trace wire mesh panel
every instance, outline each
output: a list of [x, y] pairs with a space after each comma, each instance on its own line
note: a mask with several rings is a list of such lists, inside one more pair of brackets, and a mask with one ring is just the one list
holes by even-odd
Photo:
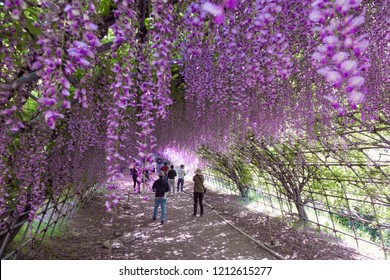
[[0, 256], [3, 260], [8, 259], [16, 259], [21, 250], [25, 248], [31, 250], [33, 244], [38, 245], [47, 237], [52, 237], [55, 231], [59, 231], [68, 220], [73, 218], [79, 205], [85, 203], [90, 198], [92, 193], [96, 190], [96, 186], [87, 190], [74, 193], [69, 189], [62, 194], [55, 197], [53, 196], [45, 200], [35, 215], [33, 220], [28, 219], [28, 215], [29, 211], [15, 215], [12, 211], [8, 211], [7, 215], [3, 215], [0, 234], [1, 246]]
[[[369, 254], [379, 250], [385, 258], [389, 258], [390, 242], [390, 142], [390, 127], [384, 126], [365, 131], [358, 127], [343, 127], [340, 131], [336, 130], [330, 135], [322, 135], [316, 139], [297, 138], [293, 141], [268, 144], [256, 143], [256, 148], [250, 147], [253, 143], [248, 141], [242, 146], [234, 147], [229, 155], [230, 160], [222, 163], [229, 168], [223, 168], [211, 160], [209, 166], [207, 176], [210, 184], [233, 193], [243, 195], [240, 185], [243, 180], [237, 165], [247, 165], [252, 169], [251, 182], [245, 186], [245, 195], [248, 199], [261, 205], [265, 211], [272, 211], [287, 217], [295, 217], [304, 221], [304, 225], [311, 225], [320, 230], [328, 232], [339, 238], [352, 242]], [[218, 170], [229, 170], [222, 173]], [[229, 172], [236, 173], [229, 176]]]

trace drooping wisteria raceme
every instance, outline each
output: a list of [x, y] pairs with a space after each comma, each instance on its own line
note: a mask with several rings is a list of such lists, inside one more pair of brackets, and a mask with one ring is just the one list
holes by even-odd
[[[86, 1], [74, 1], [66, 5], [62, 8], [51, 1], [42, 1], [42, 7], [47, 8], [48, 12], [40, 14], [38, 27], [42, 30], [46, 30], [49, 32], [42, 32], [38, 37], [39, 53], [32, 65], [32, 70], [36, 70], [41, 80], [37, 87], [42, 96], [37, 100], [41, 105], [49, 107], [45, 114], [45, 119], [50, 128], [54, 129], [56, 119], [65, 117], [61, 113], [57, 112], [57, 104], [62, 101], [63, 108], [68, 109], [72, 106], [68, 98], [70, 95], [69, 89], [71, 85], [66, 76], [73, 75], [76, 69], [87, 69], [94, 61], [97, 53], [96, 48], [101, 46], [101, 42], [96, 35], [97, 26], [90, 19], [95, 16], [96, 10], [93, 2], [88, 1], [88, 6]], [[74, 93], [73, 99], [81, 104], [85, 109], [88, 105], [86, 94], [86, 90], [83, 88], [77, 88]], [[72, 36], [72, 41], [66, 40], [68, 36]], [[62, 28], [56, 28], [59, 24]]]
[[[191, 32], [183, 43], [188, 45], [184, 54], [187, 63], [184, 70], [187, 116], [174, 139], [183, 138], [179, 142], [191, 146], [194, 150], [201, 144], [211, 145], [215, 148], [226, 147], [229, 137], [236, 138], [237, 134], [245, 134], [248, 129], [260, 137], [281, 137], [289, 134], [314, 133], [317, 125], [331, 128], [332, 121], [338, 116], [344, 117], [346, 122], [353, 121], [357, 115], [363, 123], [367, 119], [389, 119], [389, 88], [384, 81], [372, 85], [372, 76], [378, 77], [378, 73], [382, 74], [385, 68], [374, 56], [378, 50], [386, 61], [388, 54], [388, 35], [383, 29], [385, 25], [380, 23], [387, 6], [383, 1], [237, 1], [232, 9], [227, 9], [227, 1], [215, 1], [214, 5], [225, 6], [223, 12], [213, 5], [207, 7], [205, 16], [191, 24]], [[161, 131], [160, 139], [171, 139], [168, 132], [179, 126], [174, 120], [182, 113], [179, 107], [170, 120], [173, 122]], [[188, 8], [185, 18], [187, 24], [196, 13]], [[384, 48], [374, 47], [370, 43], [373, 37]], [[216, 19], [217, 13], [223, 13], [224, 19], [223, 23]], [[378, 68], [373, 68], [374, 59]], [[169, 141], [161, 140], [168, 146]], [[191, 38], [202, 38], [196, 41]], [[369, 20], [365, 20], [368, 14]]]
[[367, 55], [363, 55], [369, 45], [368, 34], [359, 32], [359, 27], [365, 22], [364, 10], [359, 14], [355, 16], [357, 10], [362, 1], [339, 1], [334, 2], [324, 1], [315, 1], [312, 5], [313, 9], [310, 14], [310, 20], [320, 24], [313, 29], [318, 32], [321, 40], [316, 52], [314, 52], [312, 57], [320, 68], [317, 72], [325, 77], [327, 82], [331, 84], [335, 90], [335, 94], [330, 94], [325, 97], [331, 102], [333, 107], [338, 110], [340, 117], [346, 112], [346, 108], [340, 104], [338, 95], [343, 95], [348, 94], [348, 101], [350, 106], [355, 110], [357, 105], [363, 102], [366, 89], [362, 88], [365, 81], [364, 74], [368, 69], [370, 65]]
[[31, 209], [30, 219], [48, 194], [61, 194], [71, 187], [76, 190], [108, 179], [110, 190], [106, 205], [108, 210], [119, 202], [120, 168], [131, 156], [139, 160], [141, 173], [151, 169], [155, 152], [164, 150], [193, 156], [196, 149], [204, 144], [222, 151], [232, 142], [239, 141], [250, 131], [257, 137], [269, 140], [301, 134], [316, 136], [317, 129], [330, 130], [337, 117], [347, 123], [356, 119], [364, 125], [372, 121], [388, 122], [390, 116], [389, 93], [389, 37], [387, 27], [389, 9], [387, 1], [327, 0], [242, 0], [190, 1], [186, 0], [148, 1], [137, 0], [111, 1], [41, 1], [37, 3], [17, 0], [7, 0], [0, 3], [0, 183], [0, 211]]
[[136, 32], [134, 25], [137, 16], [134, 11], [134, 1], [116, 1], [117, 9], [114, 14], [116, 20], [112, 28], [114, 35], [111, 58], [117, 59], [117, 51], [124, 42], [129, 42], [130, 46], [126, 48], [124, 54], [119, 61], [114, 63], [111, 70], [113, 74], [114, 78], [110, 86], [110, 90], [112, 93], [112, 100], [108, 101], [111, 103], [108, 111], [107, 122], [107, 138], [106, 147], [108, 167], [109, 183], [109, 189], [113, 191], [108, 195], [106, 205], [107, 211], [113, 206], [115, 207], [119, 201], [116, 190], [118, 189], [118, 179], [123, 176], [120, 172], [120, 165], [125, 159], [120, 153], [121, 146], [122, 144], [120, 140], [121, 134], [121, 125], [123, 125], [126, 107], [131, 106], [136, 94], [131, 88], [132, 82], [131, 71], [132, 73], [131, 60], [135, 56], [135, 51], [132, 45], [135, 43]]

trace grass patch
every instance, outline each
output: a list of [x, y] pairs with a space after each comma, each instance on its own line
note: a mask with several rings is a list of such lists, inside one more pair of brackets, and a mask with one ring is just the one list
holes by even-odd
[[[15, 250], [19, 249], [19, 253], [26, 255], [34, 244], [32, 243], [37, 243], [41, 245], [48, 242], [51, 243], [50, 238], [54, 238], [62, 236], [65, 232], [69, 231], [69, 227], [67, 223], [63, 221], [61, 228], [59, 227], [60, 221], [56, 224], [51, 223], [50, 227], [46, 221], [35, 220], [30, 223], [25, 223], [14, 238], [9, 246], [5, 255], [10, 253]], [[18, 248], [22, 246], [20, 249]]]

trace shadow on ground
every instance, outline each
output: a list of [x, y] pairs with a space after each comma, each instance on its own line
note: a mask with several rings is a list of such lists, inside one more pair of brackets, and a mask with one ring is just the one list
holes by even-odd
[[[191, 196], [184, 193], [179, 193], [168, 198], [167, 215], [167, 220], [164, 225], [152, 220], [153, 202], [153, 193], [146, 193], [151, 198], [145, 202], [144, 195], [136, 194], [131, 191], [128, 205], [120, 205], [117, 209], [117, 217], [111, 221], [113, 214], [105, 211], [103, 194], [98, 192], [91, 200], [80, 208], [74, 220], [69, 223], [66, 230], [62, 236], [44, 241], [42, 245], [33, 249], [29, 255], [19, 255], [21, 259], [152, 259], [188, 260], [249, 259], [276, 259], [275, 257], [229, 225], [227, 220], [240, 228], [260, 242], [269, 244], [271, 240], [266, 216], [252, 211], [244, 207], [240, 197], [209, 192], [205, 196], [205, 201], [213, 206], [216, 210], [206, 207], [204, 217], [192, 217], [193, 205]], [[286, 259], [365, 259], [354, 250], [343, 245], [333, 238], [308, 229], [291, 228], [281, 220], [271, 218], [273, 236], [278, 246], [271, 248]], [[128, 190], [132, 188], [129, 175], [124, 177], [122, 192], [127, 196]], [[114, 240], [114, 246], [119, 248], [108, 249], [104, 244], [108, 240]], [[187, 184], [187, 191], [191, 192], [192, 184]], [[219, 217], [216, 212], [223, 213], [224, 220]]]

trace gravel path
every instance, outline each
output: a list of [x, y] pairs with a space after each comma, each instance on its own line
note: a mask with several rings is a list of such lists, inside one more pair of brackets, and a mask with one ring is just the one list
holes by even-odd
[[248, 259], [275, 259], [275, 257], [258, 246], [252, 241], [238, 232], [219, 217], [216, 213], [206, 206], [204, 216], [192, 217], [193, 212], [192, 197], [184, 193], [180, 193], [168, 199], [167, 214], [167, 220], [164, 225], [160, 225], [159, 221], [149, 221], [152, 213], [153, 201], [147, 204], [146, 208], [150, 208], [149, 213], [141, 213], [135, 216], [134, 222], [141, 225], [142, 229], [148, 230], [152, 228], [139, 239], [132, 243], [128, 248], [128, 253], [125, 258], [138, 259]]
[[[42, 245], [37, 247], [28, 255], [19, 255], [21, 259], [137, 259], [152, 260], [156, 259], [175, 260], [186, 260], [207, 259], [211, 260], [228, 259], [276, 259], [276, 257], [242, 234], [228, 224], [229, 222], [241, 229], [261, 243], [269, 244], [271, 240], [269, 234], [268, 222], [265, 215], [248, 209], [238, 196], [209, 192], [205, 196], [205, 202], [215, 207], [216, 211], [206, 206], [204, 217], [192, 217], [193, 205], [192, 196], [184, 193], [180, 193], [168, 199], [166, 224], [161, 225], [158, 217], [157, 221], [152, 221], [152, 216], [154, 201], [154, 193], [146, 193], [150, 200], [144, 201], [144, 195], [132, 193], [132, 179], [127, 174], [122, 183], [122, 192], [126, 199], [130, 188], [129, 206], [120, 205], [117, 210], [117, 217], [112, 221], [113, 213], [108, 213], [105, 209], [104, 193], [98, 193], [78, 210], [77, 216], [68, 224], [67, 229], [60, 237], [45, 240]], [[286, 259], [366, 259], [353, 249], [328, 235], [323, 234], [307, 228], [292, 228], [279, 218], [271, 218], [273, 238], [279, 244], [272, 249]], [[119, 248], [109, 249], [103, 245], [109, 240], [116, 240], [120, 238]], [[192, 192], [192, 182], [184, 187], [187, 192]], [[222, 219], [216, 212], [226, 212], [223, 216], [228, 222]]]

